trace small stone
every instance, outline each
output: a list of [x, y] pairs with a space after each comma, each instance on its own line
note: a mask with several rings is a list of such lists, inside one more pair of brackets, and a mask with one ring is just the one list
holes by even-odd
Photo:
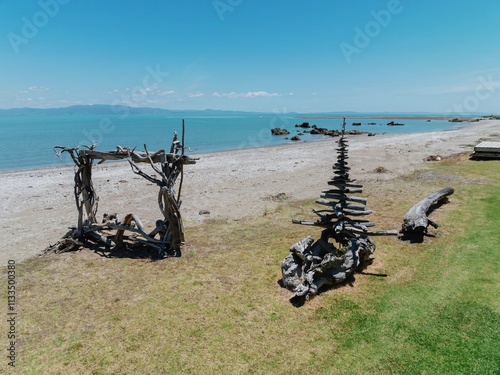
[[441, 161], [442, 159], [443, 158], [439, 155], [432, 155], [428, 156], [425, 160], [426, 161]]
[[200, 210], [199, 213], [199, 215], [209, 215], [210, 213], [210, 211], [206, 210]]
[[375, 174], [376, 173], [385, 173], [389, 171], [385, 168], [386, 167], [381, 166], [380, 166], [374, 169]]

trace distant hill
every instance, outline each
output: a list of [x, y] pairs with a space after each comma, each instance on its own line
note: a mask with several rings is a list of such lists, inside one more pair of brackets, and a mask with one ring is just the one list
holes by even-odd
[[[172, 110], [159, 108], [143, 107], [132, 107], [121, 105], [96, 104], [94, 105], [76, 105], [59, 108], [31, 108], [27, 107], [23, 108], [0, 109], [0, 116], [33, 116], [56, 115], [102, 115], [145, 114], [177, 114], [183, 116], [193, 115], [194, 116], [205, 115], [209, 116], [226, 115], [263, 114], [270, 115], [276, 115], [276, 112], [262, 112], [219, 110], [210, 109], [198, 110]], [[427, 112], [404, 112], [400, 113], [392, 112], [364, 112], [342, 111], [336, 111], [334, 112], [309, 112], [301, 113], [293, 112], [279, 113], [300, 118], [327, 117], [368, 117], [375, 118], [383, 116], [406, 118], [407, 117], [431, 116], [450, 117], [453, 113], [446, 114]], [[471, 113], [461, 117], [487, 116], [483, 113]], [[489, 116], [494, 118], [494, 115]]]
[[158, 108], [140, 107], [131, 107], [120, 105], [113, 105], [98, 104], [94, 105], [76, 105], [60, 108], [26, 108], [0, 109], [0, 115], [83, 115], [99, 115], [130, 114], [173, 114], [177, 113], [182, 114], [190, 113], [201, 114], [210, 114], [212, 115], [233, 113], [248, 113], [250, 112], [215, 110], [208, 109], [204, 110], [171, 110]]
[[39, 108], [24, 108], [0, 109], [0, 114], [11, 115], [90, 115], [94, 114], [96, 115], [119, 114], [127, 113], [134, 114], [143, 114], [148, 113], [155, 114], [170, 113], [171, 111], [165, 109], [153, 108], [138, 108], [119, 105], [104, 105], [99, 104], [95, 105], [77, 105], [60, 108], [47, 108], [43, 109]]

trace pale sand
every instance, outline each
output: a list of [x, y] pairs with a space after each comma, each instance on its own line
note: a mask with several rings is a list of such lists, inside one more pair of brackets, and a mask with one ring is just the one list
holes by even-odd
[[[331, 175], [331, 167], [336, 158], [335, 149], [337, 138], [329, 138], [319, 141], [289, 144], [280, 146], [200, 155], [197, 164], [186, 166], [182, 195], [183, 203], [181, 209], [186, 226], [201, 225], [206, 218], [238, 219], [250, 215], [261, 215], [267, 210], [273, 209], [278, 203], [266, 198], [281, 193], [292, 199], [316, 199]], [[2, 246], [0, 253], [0, 265], [6, 265], [10, 258], [17, 262], [40, 253], [47, 245], [55, 243], [71, 226], [76, 224], [77, 214], [73, 192], [73, 168], [59, 168], [1, 173], [0, 198], [2, 205], [2, 216], [0, 220], [0, 242]], [[447, 156], [462, 152], [471, 152], [481, 138], [500, 141], [500, 121], [487, 120], [456, 130], [434, 133], [388, 134], [369, 137], [365, 135], [349, 136], [349, 163], [352, 168], [351, 175], [365, 185], [378, 181], [395, 179], [414, 170], [426, 168], [425, 158], [431, 155]], [[132, 172], [128, 163], [107, 163], [95, 167], [94, 183], [100, 198], [98, 214], [117, 212], [121, 217], [130, 212], [138, 214], [146, 227], [151, 228], [160, 215], [157, 203], [157, 188]], [[380, 166], [386, 168], [388, 173], [375, 173], [374, 169]], [[209, 210], [211, 215], [199, 215], [200, 210]]]

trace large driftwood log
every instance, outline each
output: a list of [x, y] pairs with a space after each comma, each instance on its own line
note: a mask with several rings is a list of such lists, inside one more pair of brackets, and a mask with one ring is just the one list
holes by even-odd
[[428, 212], [434, 205], [443, 203], [447, 198], [450, 195], [454, 193], [454, 188], [448, 187], [428, 195], [411, 208], [405, 216], [403, 220], [401, 231], [403, 239], [409, 239], [421, 242], [425, 233], [427, 233], [428, 226], [430, 225], [436, 229], [439, 225], [428, 218]]

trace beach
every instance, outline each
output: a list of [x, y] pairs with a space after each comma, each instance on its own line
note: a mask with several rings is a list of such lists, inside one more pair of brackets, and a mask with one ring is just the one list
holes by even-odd
[[[185, 226], [201, 226], [207, 218], [227, 220], [235, 220], [252, 215], [261, 215], [286, 200], [316, 199], [331, 175], [331, 167], [336, 159], [335, 149], [337, 138], [332, 137], [316, 141], [198, 155], [199, 159], [196, 164], [185, 166], [181, 211]], [[73, 192], [73, 167], [1, 172], [0, 198], [2, 205], [0, 241], [3, 245], [0, 254], [0, 264], [6, 264], [9, 259], [18, 262], [41, 253], [44, 248], [54, 243], [67, 232], [68, 227], [76, 225], [77, 215]], [[445, 157], [459, 153], [472, 152], [474, 146], [482, 140], [500, 141], [500, 120], [484, 120], [463, 128], [442, 132], [424, 133], [361, 135], [349, 136], [349, 165], [352, 169], [350, 176], [366, 186], [381, 181], [393, 180], [416, 170], [426, 169], [426, 158], [435, 155]], [[121, 217], [129, 213], [138, 214], [146, 228], [152, 228], [156, 219], [161, 217], [157, 203], [157, 187], [132, 172], [128, 162], [97, 164], [94, 169], [93, 181], [99, 198], [98, 218], [105, 213], [117, 213]], [[144, 171], [149, 173], [149, 167], [145, 164]], [[210, 213], [200, 215], [201, 209]]]

